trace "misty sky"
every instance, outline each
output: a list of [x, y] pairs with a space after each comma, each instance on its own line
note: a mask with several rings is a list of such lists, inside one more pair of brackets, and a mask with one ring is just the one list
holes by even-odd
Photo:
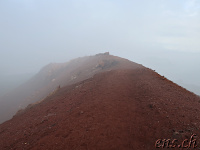
[[[200, 63], [200, 0], [97, 0], [4, 0], [0, 0], [0, 65], [1, 75], [28, 73], [35, 73], [45, 65], [52, 62], [65, 62], [73, 58], [109, 51], [111, 54], [121, 56], [157, 70], [162, 74], [165, 74], [177, 80], [183, 73], [186, 78], [193, 75], [195, 79], [199, 79], [200, 71], [199, 67]], [[189, 73], [191, 71], [196, 73]]]

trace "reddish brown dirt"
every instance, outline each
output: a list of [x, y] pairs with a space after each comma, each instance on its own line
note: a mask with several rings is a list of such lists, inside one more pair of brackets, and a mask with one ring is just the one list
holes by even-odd
[[27, 106], [28, 104], [37, 102], [45, 97], [54, 90], [60, 85], [61, 87], [73, 84], [84, 80], [92, 77], [93, 75], [98, 73], [121, 68], [133, 68], [144, 67], [133, 62], [114, 56], [106, 54], [98, 54], [94, 56], [89, 56], [75, 59], [70, 61], [66, 63], [56, 63], [50, 64], [41, 69], [41, 71], [37, 74], [30, 80], [5, 96], [0, 99], [0, 123], [12, 118], [12, 117], [19, 109]]
[[[24, 149], [39, 150], [47, 149], [58, 150], [123, 150], [152, 150], [156, 148], [154, 147], [156, 139], [172, 139], [176, 138], [180, 141], [191, 136], [194, 133], [200, 136], [200, 109], [200, 98], [192, 93], [180, 87], [149, 69], [143, 68], [136, 68], [134, 69], [114, 70], [94, 75], [93, 77], [75, 84], [59, 89], [55, 94], [49, 97], [42, 102], [38, 104], [28, 108], [23, 112], [15, 116], [10, 120], [0, 125], [0, 150], [6, 150], [13, 149], [20, 150]], [[200, 140], [197, 136], [198, 141]], [[198, 142], [199, 147], [200, 143]]]

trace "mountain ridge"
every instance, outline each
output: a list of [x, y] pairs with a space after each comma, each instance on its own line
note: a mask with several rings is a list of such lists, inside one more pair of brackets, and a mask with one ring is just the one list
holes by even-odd
[[0, 149], [20, 149], [22, 148], [27, 149], [142, 149], [154, 149], [156, 140], [165, 138], [174, 139], [181, 141], [189, 137], [194, 133], [200, 135], [200, 119], [198, 116], [200, 104], [200, 98], [196, 95], [190, 92], [147, 68], [136, 68], [134, 69], [120, 69], [103, 72], [96, 74], [92, 77], [74, 84], [62, 87], [54, 94], [50, 96], [45, 100], [32, 107], [28, 108], [22, 113], [13, 117], [12, 119], [0, 125]]
[[68, 85], [84, 80], [93, 76], [94, 74], [112, 69], [125, 68], [139, 67], [143, 67], [143, 66], [125, 59], [116, 56], [112, 56], [108, 52], [102, 53], [92, 56], [88, 56], [74, 59], [68, 62], [64, 63], [51, 63], [43, 67], [37, 74], [24, 84], [17, 88], [13, 91], [9, 93], [5, 96], [1, 98], [0, 113], [1, 114], [0, 119], [0, 123], [9, 119], [20, 109], [25, 108], [28, 104], [34, 103], [43, 99], [50, 93], [54, 91], [58, 86], [62, 87]]

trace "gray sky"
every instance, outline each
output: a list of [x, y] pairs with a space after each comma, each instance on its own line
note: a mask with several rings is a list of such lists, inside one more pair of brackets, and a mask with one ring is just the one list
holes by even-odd
[[[195, 76], [200, 75], [199, 67], [200, 63], [200, 0], [97, 0], [5, 0], [0, 0], [0, 65], [1, 75], [27, 73], [37, 72], [43, 66], [51, 62], [65, 62], [73, 58], [108, 51], [112, 54], [127, 58], [157, 70], [162, 74], [168, 74], [172, 78], [176, 75], [176, 80], [180, 74], [196, 70]], [[188, 64], [188, 70], [183, 67]], [[178, 67], [180, 71], [175, 71]]]

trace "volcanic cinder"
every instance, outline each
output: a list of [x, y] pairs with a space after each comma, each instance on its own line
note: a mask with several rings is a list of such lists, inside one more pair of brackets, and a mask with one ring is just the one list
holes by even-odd
[[[43, 79], [44, 80], [39, 87], [43, 87], [44, 94], [56, 88], [56, 90], [38, 102], [38, 99], [24, 109], [20, 110], [12, 119], [5, 122], [0, 125], [0, 150], [14, 149], [19, 150], [23, 149], [40, 150], [46, 149], [59, 150], [96, 150], [151, 150], [155, 149], [155, 144], [158, 139], [177, 139], [177, 144], [191, 137], [191, 135], [196, 134], [197, 143], [196, 144], [199, 149], [200, 123], [200, 97], [190, 92], [156, 73], [156, 72], [143, 66], [127, 60], [106, 53], [93, 56], [76, 59], [69, 63], [53, 65], [55, 67], [51, 74], [45, 78], [41, 78], [39, 82]], [[34, 79], [36, 82], [36, 77], [49, 71], [49, 66], [41, 71]], [[183, 144], [187, 145], [187, 141]], [[27, 83], [26, 85], [32, 86]]]

